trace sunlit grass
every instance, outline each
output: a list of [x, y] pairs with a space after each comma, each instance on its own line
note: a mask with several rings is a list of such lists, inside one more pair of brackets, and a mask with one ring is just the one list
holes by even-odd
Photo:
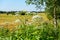
[[[16, 16], [11, 14], [7, 15], [8, 14], [0, 14], [0, 25], [3, 23], [7, 22], [11, 22], [10, 23], [3, 25], [2, 26], [10, 28], [10, 29], [15, 27], [16, 26], [20, 25], [26, 22], [27, 21], [29, 23], [33, 22], [32, 21], [32, 17], [36, 15], [21, 15]], [[42, 16], [44, 21], [48, 21], [50, 19], [48, 19], [46, 14], [44, 13], [38, 13], [37, 15]], [[16, 20], [18, 19], [22, 22], [20, 24], [14, 23], [14, 24], [12, 23]], [[35, 23], [34, 21], [33, 25], [36, 25], [34, 26], [39, 25], [39, 23]], [[7, 27], [7, 25], [8, 25], [8, 26]]]
[[[42, 21], [38, 21], [38, 23], [37, 22], [34, 22], [31, 25], [29, 24], [29, 25], [26, 25], [26, 23], [25, 22], [31, 23], [32, 22], [32, 17], [36, 15], [18, 15], [19, 16], [11, 15], [11, 14], [7, 15], [6, 14], [0, 14], [0, 40], [57, 40], [58, 39], [60, 40], [60, 36], [57, 36], [60, 35], [59, 31], [60, 32], [60, 27], [55, 29], [52, 22], [50, 23], [49, 19], [47, 18], [47, 15], [43, 13], [40, 14], [36, 14], [43, 17], [43, 21], [46, 21], [43, 24]], [[16, 23], [14, 21], [18, 19], [21, 21], [21, 23], [18, 22], [18, 23]], [[60, 21], [58, 20], [58, 22], [60, 24]], [[7, 22], [6, 24], [4, 24], [5, 22]], [[46, 22], [48, 22], [47, 24]], [[42, 23], [41, 25], [40, 23]], [[4, 25], [2, 25], [3, 23]], [[49, 21], [49, 22], [48, 21]], [[52, 24], [51, 24], [52, 23]], [[2, 25], [2, 26], [1, 26]], [[59, 26], [60, 26], [60, 25]], [[58, 29], [58, 30], [57, 30]]]

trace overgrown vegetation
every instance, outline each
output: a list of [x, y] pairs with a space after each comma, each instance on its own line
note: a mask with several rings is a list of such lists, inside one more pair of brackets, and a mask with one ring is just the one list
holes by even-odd
[[[33, 25], [29, 25], [27, 26], [27, 25], [21, 25], [17, 27], [15, 30], [11, 31], [8, 30], [8, 29], [5, 29], [5, 28], [0, 28], [0, 40], [58, 40], [59, 39], [59, 36], [60, 34], [58, 34], [60, 30], [59, 29], [60, 29], [60, 28], [54, 28], [53, 24], [50, 24], [50, 23], [49, 24], [45, 24], [45, 23], [40, 26], [37, 26], [37, 27]], [[58, 30], [57, 29], [58, 29]], [[58, 31], [59, 30], [59, 31]]]
[[[59, 39], [60, 40], [60, 36], [59, 35], [60, 35], [60, 25], [59, 24], [60, 24], [60, 19], [58, 20], [58, 27], [55, 28], [52, 22], [52, 24], [51, 23], [47, 21], [47, 22], [41, 23], [42, 21], [49, 20], [46, 18], [46, 15], [44, 13], [43, 14], [42, 13], [37, 15], [37, 16], [34, 15], [32, 16], [32, 15], [20, 15], [16, 18], [17, 17], [12, 15], [10, 17], [9, 15], [0, 15], [1, 18], [5, 18], [6, 19], [6, 18], [11, 18], [9, 21], [11, 21], [12, 18], [14, 18], [14, 19], [19, 19], [19, 16], [21, 20], [23, 21], [24, 24], [22, 24], [18, 26], [18, 25], [16, 29], [14, 28], [14, 26], [12, 26], [13, 27], [13, 30], [10, 31], [9, 29], [3, 27], [0, 27], [0, 40], [58, 40]], [[25, 24], [25, 20], [28, 20], [29, 19], [31, 20], [30, 18], [32, 18], [34, 16], [38, 18], [35, 18], [36, 21], [34, 21], [34, 18], [33, 21], [34, 21], [34, 23], [28, 25], [28, 24], [27, 25]], [[41, 19], [40, 16], [45, 19]], [[37, 24], [38, 21], [38, 24]], [[40, 15], [38, 16], [38, 15]], [[3, 16], [5, 16], [3, 17]], [[23, 18], [23, 19], [22, 19]], [[26, 19], [25, 18], [26, 18]], [[52, 21], [52, 20], [51, 20]], [[30, 23], [30, 22], [29, 22]], [[15, 23], [14, 23], [15, 24]], [[41, 24], [40, 23], [41, 23]], [[10, 27], [10, 26], [9, 27]]]

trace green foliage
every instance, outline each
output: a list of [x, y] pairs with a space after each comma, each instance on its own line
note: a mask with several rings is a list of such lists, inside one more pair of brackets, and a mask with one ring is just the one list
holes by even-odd
[[51, 20], [53, 19], [53, 15], [49, 13], [47, 13], [47, 17], [50, 21]]
[[7, 16], [8, 15], [10, 14], [15, 15], [15, 12], [11, 11], [12, 12], [6, 12]]
[[25, 25], [22, 25], [17, 27], [17, 30], [13, 31], [10, 31], [4, 28], [1, 28], [0, 31], [0, 40], [56, 40], [58, 36], [57, 37], [58, 33], [57, 28], [53, 28], [55, 27], [51, 24], [47, 24], [45, 23], [40, 26], [37, 26], [37, 27], [33, 25], [27, 25], [29, 26]]
[[[54, 11], [55, 6], [56, 7], [56, 11], [55, 9], [56, 15], [59, 15], [60, 13], [60, 7], [59, 9], [60, 5], [60, 0], [26, 0], [26, 3], [30, 5], [31, 4], [36, 5], [36, 8], [41, 9], [41, 6], [46, 6], [45, 9], [45, 11], [50, 13], [49, 16], [50, 14], [53, 18], [54, 13], [53, 15]], [[44, 3], [45, 1], [45, 5]]]
[[26, 11], [22, 11], [18, 13], [21, 15], [26, 15]]

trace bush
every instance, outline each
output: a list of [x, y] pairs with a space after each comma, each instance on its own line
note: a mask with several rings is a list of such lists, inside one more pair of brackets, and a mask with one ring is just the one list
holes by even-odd
[[26, 11], [22, 11], [18, 14], [22, 15], [26, 15]]
[[15, 15], [15, 12], [11, 11], [12, 12], [7, 12], [7, 16], [8, 15], [10, 14]]

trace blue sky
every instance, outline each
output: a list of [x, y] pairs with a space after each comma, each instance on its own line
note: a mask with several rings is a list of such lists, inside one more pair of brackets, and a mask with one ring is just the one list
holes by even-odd
[[23, 10], [32, 11], [36, 11], [36, 9], [34, 5], [27, 5], [25, 2], [25, 0], [0, 0], [0, 11], [18, 11]]

